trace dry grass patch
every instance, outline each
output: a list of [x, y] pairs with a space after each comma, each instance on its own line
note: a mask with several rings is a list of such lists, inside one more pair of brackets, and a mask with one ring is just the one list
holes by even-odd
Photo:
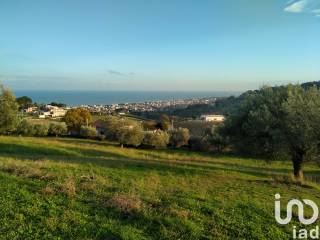
[[189, 211], [187, 210], [174, 207], [170, 207], [168, 211], [169, 215], [176, 217], [178, 217], [180, 219], [187, 219], [189, 216]]
[[66, 194], [67, 196], [71, 197], [75, 196], [76, 192], [76, 186], [75, 181], [71, 178], [69, 178], [64, 181], [64, 182], [59, 185], [59, 191]]
[[56, 193], [55, 192], [55, 188], [49, 185], [46, 186], [46, 187], [42, 189], [42, 193], [44, 194], [48, 194], [48, 195]]
[[142, 208], [142, 203], [141, 199], [137, 196], [131, 196], [124, 194], [120, 193], [116, 193], [116, 194], [105, 202], [104, 205], [107, 207], [118, 209], [120, 211], [129, 214], [140, 212]]

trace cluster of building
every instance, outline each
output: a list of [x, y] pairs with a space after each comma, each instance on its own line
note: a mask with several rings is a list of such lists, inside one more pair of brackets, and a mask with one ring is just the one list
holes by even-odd
[[84, 107], [94, 113], [101, 113], [124, 112], [152, 112], [162, 110], [168, 108], [184, 108], [191, 105], [200, 104], [211, 104], [215, 102], [217, 98], [213, 98], [190, 99], [173, 100], [153, 101], [141, 103], [123, 103], [119, 104], [101, 105], [83, 105], [80, 107]]
[[35, 115], [42, 119], [49, 118], [59, 118], [65, 116], [67, 110], [68, 109], [64, 108], [50, 105], [46, 105], [40, 109], [39, 108], [34, 106], [32, 107], [30, 107], [24, 110], [27, 113]]

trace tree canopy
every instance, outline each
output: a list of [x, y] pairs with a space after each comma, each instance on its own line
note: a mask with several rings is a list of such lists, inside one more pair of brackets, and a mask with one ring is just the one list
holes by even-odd
[[92, 117], [90, 112], [86, 109], [82, 108], [76, 108], [68, 110], [64, 118], [64, 120], [69, 130], [80, 132], [81, 126], [86, 126], [92, 121]]
[[14, 131], [18, 125], [19, 121], [19, 112], [18, 110], [19, 106], [14, 95], [10, 90], [6, 89], [2, 86], [0, 86], [0, 134], [8, 134]]
[[318, 125], [320, 121], [320, 91], [315, 87], [305, 89], [299, 85], [288, 85], [280, 87], [266, 87], [247, 96], [239, 108], [233, 112], [226, 122], [223, 132], [230, 137], [233, 144], [240, 151], [252, 155], [273, 158], [291, 159], [293, 163], [294, 175], [296, 179], [303, 179], [302, 164], [309, 159], [318, 157], [318, 153], [320, 140], [320, 131]]
[[16, 99], [18, 104], [19, 104], [20, 109], [25, 109], [32, 106], [33, 102], [31, 98], [27, 96], [21, 96], [23, 97], [19, 97]]

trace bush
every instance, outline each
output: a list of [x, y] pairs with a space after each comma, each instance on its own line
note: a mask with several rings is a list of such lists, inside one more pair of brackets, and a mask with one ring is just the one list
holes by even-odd
[[116, 139], [121, 145], [123, 148], [123, 145], [127, 145], [138, 146], [141, 144], [144, 137], [144, 134], [142, 126], [133, 121], [125, 120], [121, 119], [123, 120], [119, 121], [116, 127], [115, 131]]
[[48, 126], [43, 124], [34, 124], [33, 127], [33, 135], [39, 137], [43, 137], [48, 135]]
[[59, 136], [66, 135], [67, 133], [67, 127], [65, 125], [56, 123], [51, 123], [49, 126], [48, 134], [52, 136]]
[[29, 123], [26, 119], [22, 120], [19, 124], [17, 128], [17, 134], [25, 136], [34, 136], [34, 128], [33, 124]]
[[208, 151], [210, 149], [210, 145], [206, 138], [195, 136], [197, 137], [191, 137], [188, 142], [189, 146], [190, 146], [191, 150], [196, 151]]
[[108, 115], [104, 120], [105, 124], [105, 138], [112, 141], [116, 141], [117, 140], [116, 131], [118, 124], [119, 126], [119, 121], [121, 121], [122, 120], [117, 117]]
[[182, 146], [187, 145], [190, 137], [189, 130], [185, 128], [179, 128], [170, 131], [170, 144], [174, 147], [178, 148]]
[[75, 134], [77, 134], [80, 132], [81, 126], [87, 125], [92, 121], [92, 117], [90, 112], [86, 109], [82, 108], [76, 108], [68, 110], [64, 118], [64, 120], [69, 130]]
[[81, 137], [90, 138], [94, 138], [98, 136], [98, 134], [96, 128], [88, 126], [89, 127], [85, 126], [81, 126], [80, 131], [80, 135]]
[[206, 137], [210, 145], [218, 152], [222, 152], [228, 145], [229, 141], [228, 137], [223, 134], [222, 131], [223, 128], [221, 127], [211, 127], [206, 130]]
[[158, 130], [151, 132], [147, 132], [144, 137], [143, 142], [144, 145], [153, 147], [158, 148], [165, 147], [168, 145], [169, 141], [169, 135], [167, 132], [159, 130]]
[[3, 88], [1, 84], [0, 87], [0, 134], [9, 134], [15, 131], [19, 122], [18, 104], [15, 97], [12, 92], [8, 90]]

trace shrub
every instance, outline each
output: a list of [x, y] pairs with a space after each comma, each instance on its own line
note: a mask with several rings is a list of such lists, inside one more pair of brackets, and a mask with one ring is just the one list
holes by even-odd
[[189, 132], [189, 130], [185, 128], [179, 128], [170, 131], [170, 144], [174, 147], [178, 148], [180, 147], [188, 144], [188, 141], [190, 137]]
[[121, 120], [121, 119], [118, 118], [114, 116], [110, 116], [110, 115], [104, 119], [105, 125], [105, 135], [106, 139], [113, 141], [115, 141], [117, 140], [116, 133], [117, 126]]
[[18, 104], [15, 97], [12, 92], [6, 89], [4, 89], [0, 84], [0, 134], [9, 134], [15, 131], [19, 122], [18, 105]]
[[59, 136], [66, 135], [67, 133], [67, 127], [65, 125], [56, 123], [51, 123], [49, 126], [48, 134], [52, 136]]
[[33, 127], [33, 135], [39, 137], [43, 137], [48, 135], [48, 126], [43, 124], [34, 124]]
[[191, 137], [188, 142], [189, 146], [190, 146], [191, 150], [196, 151], [208, 151], [210, 149], [210, 145], [206, 138], [199, 137], [195, 136], [197, 137]]
[[88, 126], [89, 127], [85, 126], [82, 126], [80, 129], [80, 136], [82, 137], [89, 138], [93, 138], [97, 137], [98, 134], [96, 128]]
[[124, 213], [129, 214], [135, 213], [141, 211], [142, 206], [142, 202], [139, 197], [135, 196], [130, 196], [125, 194], [117, 193], [112, 197], [105, 202], [105, 206], [110, 208], [114, 208]]
[[228, 145], [229, 140], [228, 137], [222, 134], [222, 127], [211, 127], [206, 130], [206, 138], [211, 146], [218, 152], [222, 152]]
[[78, 134], [80, 131], [81, 126], [84, 126], [88, 124], [92, 121], [92, 117], [90, 112], [86, 109], [82, 108], [76, 108], [74, 109], [68, 110], [64, 118], [64, 120], [69, 130], [72, 131], [76, 132]]
[[33, 124], [29, 123], [26, 119], [22, 120], [19, 124], [17, 128], [17, 134], [25, 136], [34, 136], [34, 128]]
[[123, 120], [118, 123], [116, 127], [116, 131], [115, 136], [116, 134], [116, 139], [121, 145], [123, 148], [123, 145], [127, 145], [138, 146], [141, 144], [144, 137], [144, 133], [141, 125], [136, 123], [132, 121], [124, 120]]
[[156, 148], [165, 147], [168, 145], [169, 141], [169, 135], [167, 132], [159, 130], [158, 130], [151, 132], [147, 132], [144, 137], [143, 142], [144, 145], [154, 147]]

